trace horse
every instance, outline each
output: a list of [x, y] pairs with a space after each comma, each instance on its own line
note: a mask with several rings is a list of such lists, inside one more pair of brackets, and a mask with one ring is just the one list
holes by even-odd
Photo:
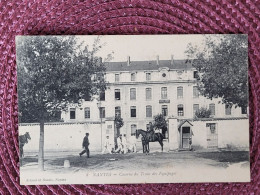
[[23, 150], [24, 145], [28, 143], [28, 140], [31, 140], [31, 138], [28, 132], [27, 131], [24, 135], [20, 135], [19, 138], [19, 143], [20, 155], [21, 159], [24, 155]]
[[148, 131], [145, 131], [141, 129], [137, 129], [136, 132], [136, 136], [137, 140], [138, 138], [141, 133], [142, 137], [143, 153], [144, 153], [148, 154], [149, 152], [149, 142], [154, 142], [158, 141], [161, 146], [161, 150], [163, 151], [163, 138], [164, 138], [162, 134], [160, 133], [156, 133], [152, 130]]

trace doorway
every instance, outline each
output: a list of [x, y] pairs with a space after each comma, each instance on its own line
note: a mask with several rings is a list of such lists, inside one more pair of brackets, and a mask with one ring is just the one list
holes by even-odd
[[190, 127], [182, 127], [181, 136], [181, 148], [184, 149], [189, 149], [189, 140], [191, 137], [191, 131]]

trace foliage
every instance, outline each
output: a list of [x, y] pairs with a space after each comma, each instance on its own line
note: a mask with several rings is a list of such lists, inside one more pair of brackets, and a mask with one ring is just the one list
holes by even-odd
[[115, 118], [115, 125], [117, 129], [121, 129], [119, 128], [123, 127], [124, 123], [123, 119], [121, 117], [117, 116]]
[[39, 146], [38, 165], [40, 170], [44, 170], [44, 122], [53, 120], [61, 110], [65, 110], [68, 104], [79, 102], [82, 98], [93, 95], [105, 90], [106, 86], [104, 75], [105, 67], [100, 58], [96, 57], [96, 53], [101, 47], [97, 38], [90, 51], [87, 46], [83, 47], [83, 43], [80, 43], [75, 36], [19, 36], [16, 40], [17, 57], [18, 67], [18, 84], [19, 108], [20, 122], [40, 122], [40, 135]]
[[198, 118], [209, 118], [211, 114], [211, 111], [205, 107], [201, 107], [200, 109], [195, 112], [195, 117]]
[[202, 50], [200, 47], [196, 46], [190, 44], [186, 52], [188, 54], [188, 58], [192, 61], [194, 67], [199, 71], [198, 84], [200, 92], [205, 96], [211, 99], [220, 97], [222, 99], [222, 103], [243, 107], [246, 107], [248, 104], [248, 76], [247, 71], [248, 67], [247, 44], [247, 35], [223, 35], [215, 36], [205, 35], [205, 46]]
[[156, 129], [163, 129], [167, 128], [167, 122], [163, 114], [158, 114], [154, 116], [153, 128], [154, 127]]
[[96, 40], [92, 50], [89, 50], [87, 46], [83, 47], [83, 43], [79, 42], [75, 36], [64, 37], [54, 36], [19, 36], [16, 43], [17, 47], [18, 75], [18, 80], [19, 110], [21, 117], [21, 122], [39, 122], [39, 119], [44, 119], [44, 121], [51, 121], [61, 110], [66, 108], [69, 103], [77, 103], [80, 99], [90, 95], [96, 94], [101, 90], [105, 90], [106, 84], [105, 86], [104, 76], [105, 66], [95, 55], [100, 47], [99, 40]]

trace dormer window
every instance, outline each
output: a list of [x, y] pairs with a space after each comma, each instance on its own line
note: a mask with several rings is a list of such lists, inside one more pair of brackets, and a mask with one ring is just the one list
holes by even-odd
[[120, 78], [119, 80], [119, 74], [115, 74], [115, 82], [119, 82]]
[[131, 73], [131, 81], [135, 81], [136, 79], [136, 73]]
[[193, 78], [198, 79], [199, 78], [198, 71], [194, 71], [193, 74]]
[[151, 80], [151, 73], [146, 73], [146, 80], [149, 81]]
[[166, 77], [166, 73], [164, 73], [163, 72], [162, 77]]

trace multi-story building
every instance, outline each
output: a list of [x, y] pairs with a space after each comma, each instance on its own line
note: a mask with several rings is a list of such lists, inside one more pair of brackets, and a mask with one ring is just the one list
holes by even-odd
[[[62, 113], [62, 117], [65, 122], [103, 122], [107, 119], [112, 118], [118, 115], [122, 117], [124, 121], [124, 125], [121, 129], [121, 133], [126, 133], [127, 137], [137, 129], [147, 129], [149, 122], [153, 121], [153, 116], [160, 113], [167, 117], [173, 116], [179, 119], [192, 119], [195, 113], [199, 108], [204, 107], [210, 109], [212, 118], [222, 118], [243, 117], [247, 116], [247, 108], [235, 108], [221, 103], [221, 99], [215, 99], [211, 100], [200, 95], [198, 89], [196, 82], [197, 72], [192, 63], [185, 60], [174, 60], [172, 55], [171, 60], [160, 60], [158, 55], [157, 59], [152, 61], [131, 61], [129, 56], [125, 62], [110, 62], [106, 63], [106, 73], [107, 89], [104, 93], [100, 94], [100, 97], [90, 101], [84, 101], [80, 106], [72, 107], [66, 112]], [[168, 132], [164, 130], [163, 133], [167, 139]]]

